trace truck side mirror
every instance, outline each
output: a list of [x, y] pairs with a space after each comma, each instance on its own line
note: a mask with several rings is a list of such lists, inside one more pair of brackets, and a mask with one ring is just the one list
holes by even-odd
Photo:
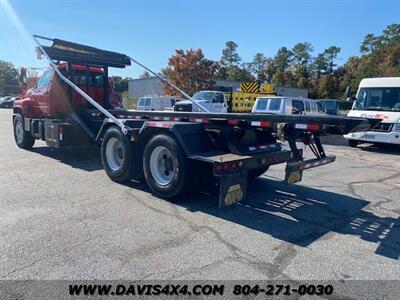
[[353, 102], [357, 100], [358, 99], [354, 96], [346, 98], [346, 101], [349, 102]]
[[20, 70], [20, 74], [19, 79], [20, 82], [26, 84], [27, 82], [27, 69], [22, 67]]
[[352, 91], [352, 90], [351, 86], [347, 86], [346, 89], [345, 93], [346, 99], [350, 98]]

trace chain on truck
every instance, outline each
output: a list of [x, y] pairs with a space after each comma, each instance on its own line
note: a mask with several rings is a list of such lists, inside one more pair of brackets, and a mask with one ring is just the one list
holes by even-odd
[[[248, 181], [262, 174], [272, 165], [286, 163], [285, 183], [300, 182], [304, 170], [334, 162], [335, 157], [326, 154], [319, 139], [325, 125], [340, 128], [342, 133], [355, 132], [372, 127], [371, 121], [366, 119], [329, 116], [283, 115], [238, 113], [211, 113], [179, 88], [127, 55], [57, 39], [35, 36], [38, 54], [48, 60], [51, 68], [45, 72], [34, 88], [28, 90], [22, 99], [15, 101], [13, 118], [15, 143], [22, 149], [32, 148], [36, 139], [44, 140], [52, 149], [96, 144], [100, 149], [102, 164], [108, 177], [115, 182], [123, 182], [131, 180], [145, 181], [155, 195], [167, 199], [195, 190], [211, 190], [218, 194], [220, 207], [239, 202], [245, 197]], [[121, 108], [110, 100], [110, 88], [108, 80], [108, 67], [124, 68], [133, 62], [172, 86], [196, 106], [201, 112], [155, 111], [132, 111]], [[306, 160], [297, 145], [299, 141], [310, 147], [316, 158]], [[284, 148], [279, 140], [288, 142], [289, 148]]]

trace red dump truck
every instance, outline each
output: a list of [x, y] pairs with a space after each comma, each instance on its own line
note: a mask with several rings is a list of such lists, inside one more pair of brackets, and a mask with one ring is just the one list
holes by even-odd
[[[58, 148], [95, 144], [101, 148], [101, 160], [106, 173], [114, 182], [123, 182], [131, 180], [145, 181], [156, 196], [169, 199], [186, 192], [203, 189], [216, 191], [221, 207], [241, 201], [245, 196], [248, 180], [261, 175], [272, 165], [286, 163], [285, 182], [290, 183], [300, 182], [304, 170], [334, 162], [335, 156], [326, 155], [319, 138], [326, 127], [334, 127], [342, 133], [364, 131], [374, 125], [368, 119], [330, 116], [278, 115], [267, 114], [158, 111], [132, 111], [121, 108], [110, 100], [110, 88], [108, 79], [108, 67], [123, 68], [130, 65], [132, 61], [149, 70], [141, 64], [126, 55], [57, 39], [34, 36], [38, 44], [38, 53], [48, 59], [51, 66], [38, 81], [36, 87], [27, 91], [23, 99], [15, 101], [13, 118], [15, 142], [19, 148], [30, 149], [37, 138], [44, 141], [51, 147]], [[296, 142], [302, 142], [311, 148], [316, 157], [305, 161], [302, 151], [297, 148]], [[38, 40], [48, 40], [52, 45], [45, 45]], [[287, 149], [281, 141], [288, 141]]]

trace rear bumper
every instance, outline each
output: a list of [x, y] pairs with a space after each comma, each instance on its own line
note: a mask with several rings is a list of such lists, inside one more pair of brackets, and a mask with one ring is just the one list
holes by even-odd
[[364, 132], [356, 132], [347, 134], [343, 136], [346, 139], [361, 141], [375, 143], [383, 143], [396, 144], [400, 144], [400, 132], [395, 131], [387, 132], [366, 131]]

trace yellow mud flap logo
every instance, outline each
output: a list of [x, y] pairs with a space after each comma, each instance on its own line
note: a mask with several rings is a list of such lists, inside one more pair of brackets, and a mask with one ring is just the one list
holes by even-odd
[[239, 202], [242, 200], [243, 194], [240, 184], [237, 184], [230, 186], [224, 200], [226, 206], [231, 205], [235, 203]]
[[298, 170], [297, 172], [291, 173], [289, 175], [287, 181], [288, 184], [293, 184], [298, 182], [301, 181], [301, 174]]

